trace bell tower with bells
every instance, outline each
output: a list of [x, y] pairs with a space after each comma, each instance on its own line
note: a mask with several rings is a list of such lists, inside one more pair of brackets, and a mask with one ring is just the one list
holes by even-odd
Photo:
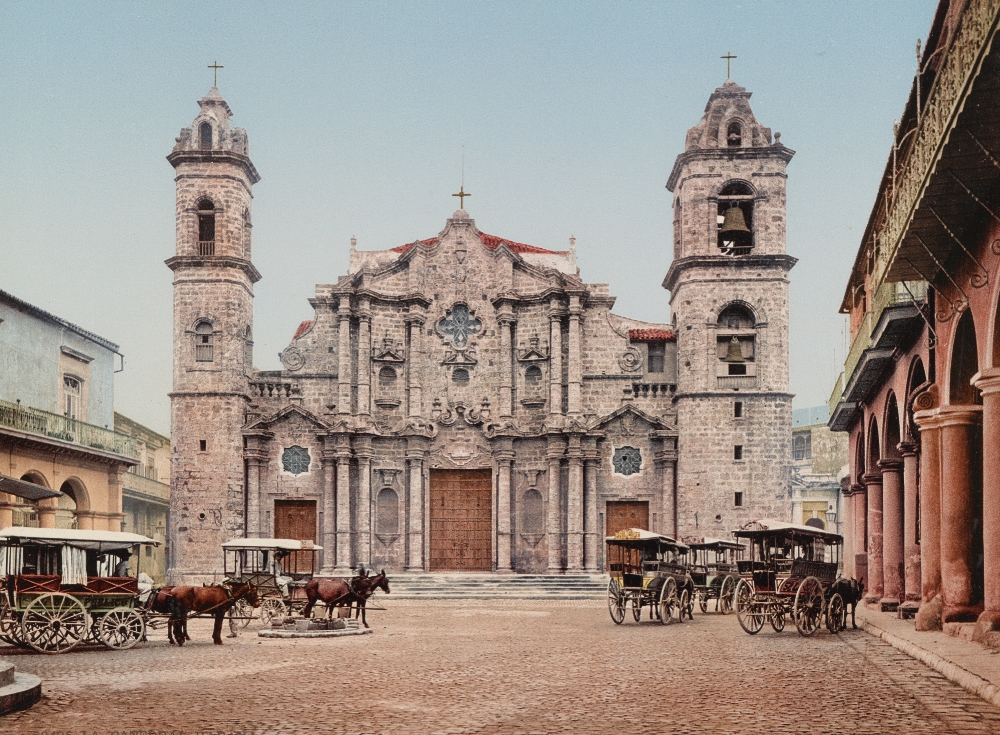
[[766, 517], [789, 521], [791, 484], [791, 396], [789, 392], [788, 275], [796, 260], [785, 253], [786, 167], [795, 153], [780, 143], [780, 136], [758, 122], [749, 104], [751, 93], [728, 78], [709, 98], [702, 120], [687, 132], [684, 152], [677, 157], [666, 188], [673, 193], [674, 258], [662, 286], [668, 290], [678, 346], [677, 422], [680, 430], [675, 505], [679, 535], [728, 538], [728, 533], [751, 520]]

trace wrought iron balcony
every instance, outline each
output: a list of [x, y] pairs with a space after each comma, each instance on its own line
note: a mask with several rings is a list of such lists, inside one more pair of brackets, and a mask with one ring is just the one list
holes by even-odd
[[5, 427], [26, 433], [75, 445], [107, 452], [131, 459], [138, 459], [137, 447], [134, 438], [107, 429], [63, 416], [5, 401], [0, 401], [0, 428]]

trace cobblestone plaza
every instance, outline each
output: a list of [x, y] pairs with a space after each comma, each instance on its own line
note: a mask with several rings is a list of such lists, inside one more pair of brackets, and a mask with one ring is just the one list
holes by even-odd
[[382, 598], [387, 611], [369, 613], [374, 635], [327, 640], [263, 640], [252, 629], [221, 647], [212, 646], [207, 621], [191, 622], [192, 641], [181, 650], [168, 644], [164, 633], [154, 632], [149, 643], [124, 652], [85, 647], [60, 656], [41, 656], [4, 648], [4, 656], [44, 680], [44, 698], [30, 710], [0, 720], [0, 732], [16, 735], [51, 732], [109, 735], [116, 732], [309, 733], [692, 733], [1000, 733], [1000, 710], [859, 629], [804, 638], [791, 631], [746, 636], [733, 616], [695, 613], [694, 621], [666, 627], [646, 621], [614, 626], [602, 601], [398, 601]]

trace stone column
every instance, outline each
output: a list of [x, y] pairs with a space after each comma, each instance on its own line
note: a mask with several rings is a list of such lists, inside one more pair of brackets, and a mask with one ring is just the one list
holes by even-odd
[[513, 414], [512, 339], [512, 327], [515, 321], [510, 304], [505, 302], [501, 306], [501, 311], [497, 316], [500, 333], [499, 373], [500, 381], [500, 401], [498, 409], [500, 417], [509, 417]]
[[882, 474], [877, 472], [870, 472], [864, 475], [863, 480], [866, 486], [867, 502], [867, 527], [868, 533], [867, 564], [869, 581], [867, 587], [866, 604], [877, 604], [884, 594], [883, 557], [883, 521]]
[[550, 415], [562, 415], [562, 319], [563, 309], [557, 298], [553, 298], [550, 305], [550, 390], [549, 411]]
[[[98, 515], [92, 511], [77, 511], [77, 522], [79, 530], [95, 530], [95, 519]], [[40, 527], [53, 527], [55, 526], [43, 526], [40, 522]], [[53, 525], [55, 517], [53, 513]]]
[[855, 546], [853, 524], [854, 520], [853, 513], [853, 506], [849, 478], [845, 478], [840, 490], [838, 519], [843, 530], [843, 566], [842, 575], [847, 578], [856, 577], [854, 566], [854, 552]]
[[359, 320], [357, 381], [358, 385], [358, 414], [367, 415], [371, 413], [371, 314], [368, 298], [361, 298], [359, 302], [358, 314]]
[[[940, 544], [941, 522], [941, 476], [940, 453], [940, 428], [937, 421], [936, 410], [918, 410], [913, 414], [921, 436], [919, 495], [920, 500], [921, 558], [921, 593], [922, 607], [933, 600], [941, 591], [941, 553]], [[918, 612], [917, 624], [919, 629], [921, 618]]]
[[424, 322], [423, 318], [411, 312], [407, 320], [410, 334], [409, 352], [407, 356], [409, 381], [408, 386], [409, 398], [408, 415], [412, 417], [420, 417], [422, 408], [422, 392], [419, 367], [422, 355], [422, 332]]
[[569, 444], [567, 452], [569, 460], [567, 507], [567, 572], [580, 573], [584, 567], [583, 529], [584, 525], [584, 461], [580, 438], [578, 434], [569, 436]]
[[262, 467], [267, 460], [258, 452], [247, 453], [246, 457], [247, 467], [247, 511], [246, 532], [247, 538], [256, 538], [261, 536], [261, 493], [260, 480]]
[[333, 451], [331, 437], [327, 437], [322, 454], [323, 478], [323, 494], [322, 498], [323, 514], [321, 535], [322, 555], [321, 576], [330, 576], [334, 575], [336, 556], [336, 492], [337, 470], [336, 456]]
[[560, 573], [562, 569], [561, 555], [562, 545], [561, 510], [561, 495], [560, 480], [561, 476], [560, 461], [564, 453], [560, 438], [549, 436], [547, 454], [548, 464], [547, 531], [548, 561], [547, 569], [549, 573]]
[[982, 392], [983, 490], [984, 605], [984, 611], [978, 618], [975, 637], [981, 641], [987, 632], [1000, 630], [1000, 368], [989, 368], [981, 372], [975, 384]]
[[358, 470], [359, 486], [356, 500], [355, 559], [355, 566], [363, 563], [367, 569], [371, 567], [371, 542], [372, 528], [371, 467], [373, 455], [370, 436], [356, 437], [355, 455], [358, 459]]
[[346, 576], [351, 574], [351, 525], [350, 502], [350, 454], [345, 450], [337, 452], [336, 464], [336, 574]]
[[342, 296], [339, 303], [338, 314], [339, 319], [338, 340], [338, 414], [351, 414], [351, 355], [350, 334], [351, 312], [349, 296]]
[[904, 442], [898, 445], [903, 457], [903, 519], [904, 524], [903, 537], [904, 563], [904, 606], [910, 603], [909, 607], [915, 608], [920, 598], [920, 546], [917, 542], [918, 475], [918, 461], [917, 444], [912, 442]]
[[865, 585], [869, 585], [867, 547], [867, 492], [865, 486], [860, 484], [853, 484], [851, 497], [852, 503], [853, 536], [855, 540], [854, 557], [854, 572], [857, 579], [864, 581]]
[[[511, 572], [511, 550], [512, 546], [511, 525], [511, 513], [513, 481], [512, 477], [513, 469], [514, 453], [508, 446], [494, 453], [497, 460], [497, 532], [496, 547], [497, 551], [496, 572]], [[510, 440], [506, 440], [505, 444], [510, 444]]]
[[[56, 512], [57, 507], [56, 503], [56, 499], [50, 498], [38, 501], [38, 522], [40, 528], [55, 528]], [[93, 530], [93, 513], [78, 512], [79, 525], [82, 529]], [[89, 526], [84, 524], [89, 522]]]
[[599, 463], [599, 455], [597, 451], [588, 447], [584, 457], [584, 527], [585, 531], [584, 542], [584, 566], [586, 571], [593, 574], [598, 573], [598, 548], [602, 541], [598, 527], [598, 510], [597, 475]]
[[883, 525], [882, 535], [883, 543], [883, 580], [884, 592], [880, 603], [882, 611], [895, 611], [904, 595], [903, 500], [903, 462], [896, 459], [883, 459], [877, 464], [882, 473]]
[[407, 527], [409, 551], [406, 571], [424, 571], [424, 556], [423, 513], [424, 505], [423, 466], [425, 453], [422, 447], [411, 444], [408, 447], [406, 453], [409, 475], [408, 529]]
[[976, 513], [972, 502], [973, 456], [970, 450], [974, 430], [981, 420], [980, 406], [943, 406], [937, 410], [941, 436], [941, 574], [943, 605], [942, 622], [968, 622], [973, 620], [972, 599], [973, 548], [971, 528], [971, 520]]
[[[676, 449], [669, 448], [656, 453], [655, 460], [659, 468], [661, 478], [662, 506], [659, 532], [677, 539], [678, 533], [676, 511], [676, 501], [674, 485], [677, 457]], [[669, 446], [669, 440], [665, 440], [664, 445]]]
[[570, 295], [568, 335], [568, 413], [572, 415], [580, 415], [582, 407], [582, 354], [581, 321], [582, 308], [579, 295]]
[[5, 493], [0, 493], [0, 529], [9, 527], [13, 525], [13, 510], [14, 506], [13, 497]]

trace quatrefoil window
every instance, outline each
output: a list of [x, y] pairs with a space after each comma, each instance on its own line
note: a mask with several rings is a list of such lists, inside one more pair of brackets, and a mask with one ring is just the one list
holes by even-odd
[[482, 321], [474, 316], [467, 305], [459, 303], [446, 312], [446, 316], [438, 321], [438, 330], [442, 336], [450, 340], [456, 349], [463, 349], [467, 346], [469, 337], [478, 333], [482, 330]]
[[613, 458], [613, 465], [616, 473], [628, 476], [638, 473], [641, 468], [641, 454], [639, 449], [628, 446], [624, 446], [615, 450]]
[[285, 471], [296, 475], [301, 474], [309, 470], [311, 460], [309, 450], [300, 446], [294, 445], [284, 449], [282, 456], [282, 464]]

